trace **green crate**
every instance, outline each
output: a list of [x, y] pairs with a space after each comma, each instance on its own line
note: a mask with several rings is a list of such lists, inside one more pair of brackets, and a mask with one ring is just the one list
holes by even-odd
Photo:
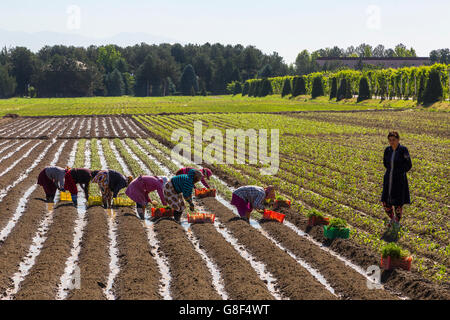
[[350, 230], [349, 228], [339, 229], [325, 225], [326, 226], [323, 226], [325, 238], [330, 239], [342, 238], [343, 239], [348, 239], [350, 234]]

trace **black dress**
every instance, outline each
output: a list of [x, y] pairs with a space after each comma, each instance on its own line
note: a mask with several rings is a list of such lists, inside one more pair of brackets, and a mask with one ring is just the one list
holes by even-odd
[[407, 148], [399, 144], [395, 152], [390, 146], [385, 149], [383, 162], [386, 169], [383, 184], [383, 190], [381, 200], [382, 202], [386, 202], [388, 205], [401, 206], [405, 204], [410, 204], [410, 196], [407, 177], [406, 174], [412, 167], [411, 159]]

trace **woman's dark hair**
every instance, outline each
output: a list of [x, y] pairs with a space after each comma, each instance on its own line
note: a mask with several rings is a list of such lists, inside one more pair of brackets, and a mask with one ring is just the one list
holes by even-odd
[[95, 170], [91, 172], [91, 179], [92, 179], [102, 170]]
[[400, 139], [399, 133], [396, 131], [390, 131], [388, 135], [388, 139], [391, 137], [396, 137], [394, 138]]

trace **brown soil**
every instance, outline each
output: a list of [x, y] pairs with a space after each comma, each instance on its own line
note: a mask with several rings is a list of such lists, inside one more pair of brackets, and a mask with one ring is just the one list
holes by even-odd
[[196, 224], [191, 226], [192, 231], [199, 240], [201, 248], [205, 250], [210, 258], [212, 259], [219, 269], [224, 281], [225, 290], [231, 300], [269, 300], [273, 299], [264, 282], [258, 277], [256, 272], [252, 267], [249, 262], [242, 258], [234, 248], [216, 231], [214, 226], [210, 224]]
[[109, 253], [108, 222], [103, 208], [99, 207], [93, 207], [88, 209], [87, 214], [87, 224], [84, 231], [78, 265], [81, 273], [81, 289], [75, 289], [68, 293], [68, 299], [77, 300], [102, 300], [107, 299], [102, 289], [106, 288], [109, 271], [109, 264], [110, 260]]
[[[0, 190], [8, 186], [22, 174], [35, 160], [37, 156], [44, 150], [47, 145], [46, 143], [41, 142], [34, 140], [29, 143], [24, 147], [9, 158], [4, 160], [0, 164], [0, 172], [5, 170], [26, 153], [35, 145], [39, 144], [37, 147], [33, 149], [29, 156], [23, 159], [13, 168], [8, 172], [4, 175], [0, 177]], [[18, 147], [23, 143], [19, 142], [20, 143], [16, 145], [12, 148], [14, 149]], [[19, 170], [19, 167], [23, 168], [23, 170]]]
[[118, 225], [117, 231], [118, 247], [120, 254], [119, 260], [120, 266], [120, 271], [117, 276], [114, 284], [114, 288], [116, 299], [133, 300], [151, 300], [162, 299], [158, 291], [161, 277], [158, 271], [158, 267], [156, 262], [152, 255], [146, 232], [141, 222], [135, 215], [132, 208], [118, 208], [116, 217]]
[[[0, 244], [0, 295], [3, 295], [8, 288], [12, 285], [11, 276], [15, 273], [20, 262], [27, 252], [32, 242], [32, 238], [36, 231], [38, 226], [47, 210], [47, 205], [43, 201], [39, 199], [42, 195], [42, 190], [39, 186], [31, 195], [23, 215], [4, 242]], [[36, 182], [36, 176], [31, 176], [14, 188], [9, 193], [3, 200], [2, 205], [5, 210], [1, 216], [2, 229], [14, 213], [17, 206], [18, 200], [23, 194], [23, 192]], [[60, 144], [55, 144], [49, 151], [46, 158], [44, 158], [43, 163], [48, 164], [53, 157], [55, 152]], [[66, 146], [65, 150], [72, 145]]]
[[155, 224], [155, 230], [161, 248], [168, 260], [172, 278], [170, 291], [174, 300], [221, 300], [220, 296], [215, 290], [212, 284], [211, 276], [205, 263], [189, 241], [182, 227], [172, 220], [161, 220]]
[[277, 281], [279, 291], [285, 296], [295, 300], [316, 299], [336, 299], [336, 297], [326, 290], [307, 270], [302, 267], [291, 257], [286, 253], [282, 251], [269, 240], [242, 220], [236, 218], [235, 214], [216, 200], [212, 198], [207, 198], [202, 200], [205, 206], [214, 212], [220, 220], [227, 228], [239, 241], [243, 245], [259, 260], [265, 263], [269, 272], [273, 274]]
[[[10, 152], [17, 147], [18, 147], [18, 144], [16, 144], [14, 145], [12, 144], [19, 140], [12, 139], [8, 139], [9, 141], [0, 147], [0, 149], [2, 149], [6, 148], [4, 151], [0, 152], [0, 157], [2, 157], [6, 155]], [[4, 140], [0, 140], [2, 142], [4, 142]]]
[[20, 289], [15, 298], [18, 300], [51, 300], [55, 299], [60, 278], [64, 272], [66, 260], [70, 255], [71, 248], [73, 243], [73, 231], [77, 214], [76, 210], [71, 203], [63, 203], [55, 206], [53, 217], [53, 222], [48, 233], [48, 236], [39, 255], [36, 259], [35, 264], [28, 275], [23, 282]]

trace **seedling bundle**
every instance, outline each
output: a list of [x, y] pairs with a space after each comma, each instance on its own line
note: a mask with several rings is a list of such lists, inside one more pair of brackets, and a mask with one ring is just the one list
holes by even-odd
[[101, 196], [89, 196], [88, 201], [88, 205], [91, 206], [99, 206], [103, 205], [102, 198]]
[[113, 199], [113, 203], [115, 206], [122, 207], [128, 207], [136, 205], [134, 204], [136, 203], [127, 197], [118, 197]]
[[60, 200], [63, 201], [72, 201], [71, 193], [69, 192], [60, 192]]
[[322, 225], [329, 225], [330, 220], [321, 213], [318, 211], [314, 209], [311, 209], [308, 214], [307, 216], [308, 218], [308, 226], [313, 227], [311, 226]]

